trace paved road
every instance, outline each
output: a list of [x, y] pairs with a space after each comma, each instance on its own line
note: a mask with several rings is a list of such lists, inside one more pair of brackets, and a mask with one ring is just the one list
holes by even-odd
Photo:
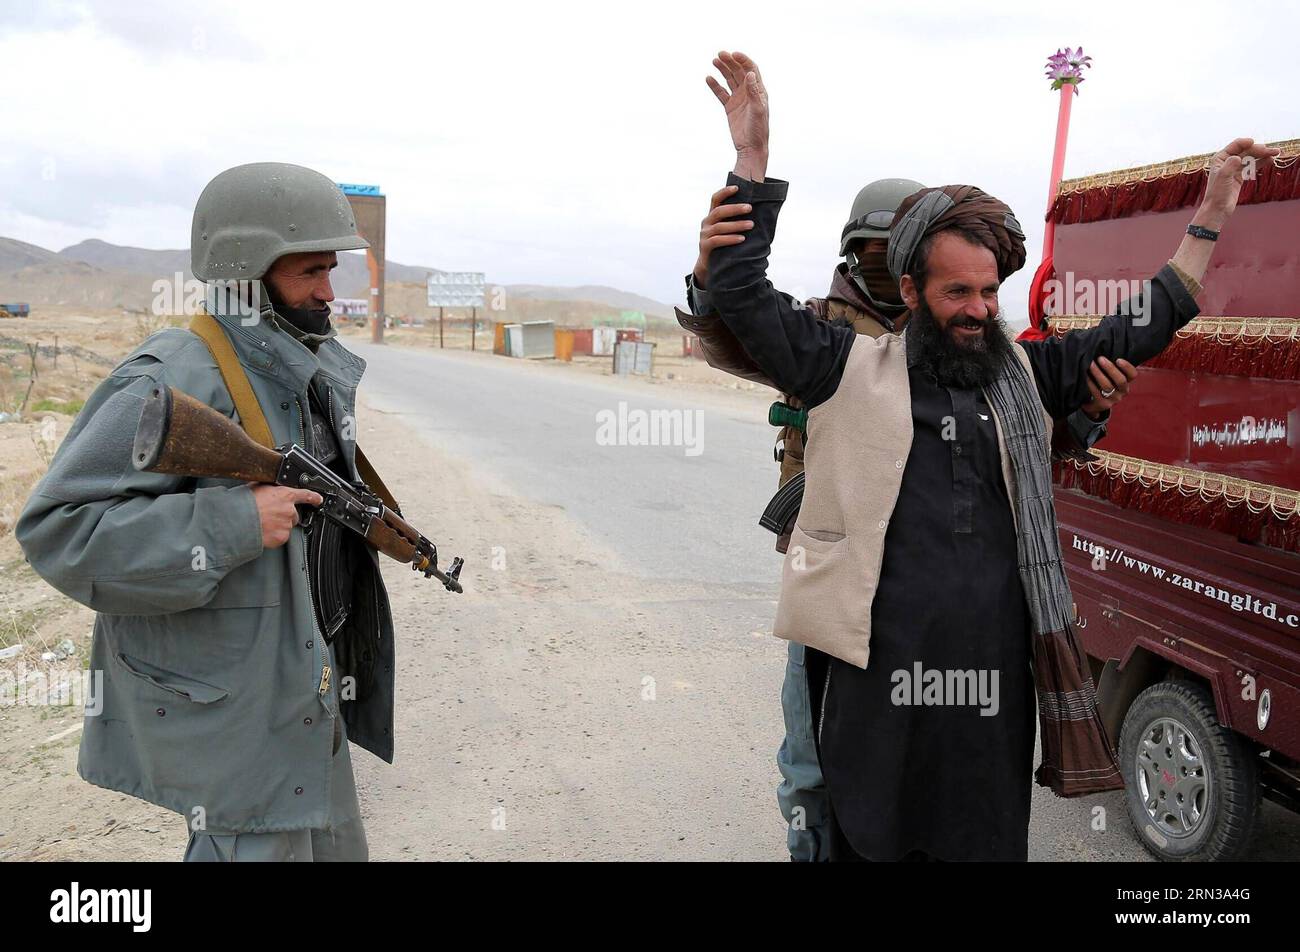
[[[782, 858], [783, 832], [772, 793], [779, 779], [772, 756], [781, 731], [778, 691], [784, 651], [768, 643], [780, 564], [769, 535], [755, 521], [774, 487], [773, 430], [761, 420], [766, 401], [757, 395], [653, 385], [462, 353], [348, 343], [369, 362], [363, 389], [370, 407], [392, 413], [431, 444], [555, 519], [566, 519], [616, 555], [619, 570], [652, 589], [624, 622], [655, 635], [656, 664], [688, 688], [689, 704], [661, 706], [643, 751], [666, 762], [644, 774], [644, 762], [626, 760], [626, 748], [641, 742], [642, 720], [610, 721], [621, 687], [557, 714], [550, 698], [516, 717], [513, 734], [533, 737], [537, 719], [569, 718], [532, 742], [558, 749], [575, 730], [596, 742], [631, 731], [601, 757], [552, 757], [536, 776], [574, 778], [561, 787], [598, 844], [594, 849], [570, 848], [536, 829], [507, 852], [446, 832], [430, 854], [498, 855]], [[1146, 859], [1134, 839], [1120, 794], [1067, 802], [1035, 787], [1030, 847], [1031, 860]], [[519, 643], [488, 648], [473, 631], [512, 625], [519, 610], [542, 631], [566, 629], [574, 638], [554, 668], [520, 669], [520, 677], [584, 677], [582, 633], [600, 614], [599, 597], [585, 605], [487, 606], [457, 630], [461, 652], [492, 657], [523, 651]], [[618, 417], [622, 401], [627, 411], [690, 411], [702, 422], [698, 447], [602, 445], [597, 436], [601, 413]], [[1252, 859], [1285, 859], [1300, 856], [1300, 821], [1266, 803]], [[647, 665], [642, 641], [612, 639], [602, 647], [630, 678]], [[521, 799], [528, 784], [507, 758], [471, 779], [504, 787]], [[707, 822], [690, 812], [688, 821], [663, 803], [698, 795], [708, 803]], [[509, 706], [529, 702], [488, 694], [484, 716], [510, 721]], [[422, 833], [387, 820], [405, 855], [430, 855], [411, 845]], [[555, 565], [537, 567], [540, 577], [564, 573], [564, 553], [556, 552]], [[409, 789], [430, 782], [418, 774], [404, 777]], [[618, 794], [594, 798], [590, 788], [606, 786]], [[472, 738], [476, 726], [468, 720], [457, 729]], [[563, 810], [541, 824], [572, 820]], [[726, 742], [716, 741], [718, 725], [727, 725]], [[679, 827], [708, 833], [675, 836]], [[632, 843], [620, 838], [627, 829], [637, 830]], [[464, 721], [468, 710], [444, 709]], [[403, 803], [400, 791], [382, 795]]]
[[[608, 378], [586, 377], [553, 367], [529, 366], [455, 352], [424, 351], [364, 345], [353, 348], [368, 361], [364, 388], [376, 407], [407, 412], [406, 420], [441, 448], [503, 478], [515, 490], [539, 502], [560, 507], [621, 554], [645, 577], [659, 579], [710, 578], [729, 583], [748, 583], [772, 598], [781, 558], [773, 550], [774, 537], [757, 526], [757, 519], [776, 485], [777, 470], [771, 451], [774, 430], [762, 420], [763, 401], [725, 393], [715, 397], [690, 390], [625, 386]], [[691, 412], [699, 426], [680, 430], [693, 446], [601, 445], [597, 441], [601, 413], [617, 422], [621, 402], [631, 415], [639, 411]]]

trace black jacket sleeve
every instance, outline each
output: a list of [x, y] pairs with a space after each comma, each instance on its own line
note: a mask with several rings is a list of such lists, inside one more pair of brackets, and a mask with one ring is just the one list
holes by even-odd
[[809, 408], [826, 401], [837, 389], [855, 334], [851, 327], [819, 320], [811, 309], [787, 294], [776, 291], [766, 277], [768, 259], [779, 213], [789, 184], [773, 178], [759, 184], [732, 174], [727, 183], [739, 187], [729, 203], [752, 205], [753, 226], [742, 243], [713, 249], [709, 261], [709, 291], [715, 310], [742, 345], [746, 353], [780, 391], [798, 398]]
[[1175, 332], [1199, 314], [1199, 307], [1172, 267], [1166, 265], [1133, 297], [1124, 302], [1114, 314], [1106, 317], [1095, 327], [1037, 341], [1022, 342], [1030, 360], [1040, 397], [1046, 410], [1057, 420], [1068, 416], [1091, 399], [1087, 385], [1088, 367], [1096, 357], [1105, 356], [1113, 360], [1124, 358], [1137, 365], [1159, 354], [1172, 340]]

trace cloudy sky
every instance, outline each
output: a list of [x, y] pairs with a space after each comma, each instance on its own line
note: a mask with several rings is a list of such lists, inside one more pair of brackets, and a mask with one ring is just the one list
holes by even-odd
[[[1284, 84], [1293, 72], [1300, 14], [1284, 3], [1043, 3], [659, 2], [637, 8], [613, 3], [332, 3], [5, 0], [0, 10], [0, 102], [5, 148], [0, 151], [0, 235], [57, 249], [87, 238], [158, 249], [186, 246], [193, 203], [205, 182], [229, 165], [274, 159], [315, 167], [338, 181], [379, 184], [388, 197], [388, 256], [404, 263], [487, 272], [492, 283], [606, 284], [673, 302], [694, 259], [699, 221], [733, 161], [722, 109], [703, 83], [717, 49], [740, 49], [757, 59], [769, 91], [772, 115], [771, 174], [792, 182], [771, 269], [776, 284], [805, 295], [824, 291], [851, 199], [862, 183], [885, 176], [977, 184], [1011, 203], [1029, 232], [1031, 263], [1039, 257], [1058, 96], [1042, 77], [1045, 57], [1062, 45], [1081, 45], [1095, 60], [1074, 106], [1067, 177], [1213, 150], [1238, 134], [1273, 140], [1300, 136], [1300, 108]], [[1004, 308], [1014, 321], [1023, 311], [1029, 268], [1004, 291]]]

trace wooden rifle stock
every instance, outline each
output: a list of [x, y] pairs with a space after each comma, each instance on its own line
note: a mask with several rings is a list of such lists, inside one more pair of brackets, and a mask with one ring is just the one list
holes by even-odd
[[[262, 446], [249, 437], [241, 427], [226, 416], [177, 389], [158, 384], [147, 396], [132, 448], [132, 461], [135, 469], [189, 477], [221, 478], [277, 485], [282, 484], [282, 474], [309, 459], [296, 446], [285, 453]], [[437, 568], [436, 548], [402, 517], [369, 492], [358, 495], [356, 490], [312, 460], [321, 480], [329, 483], [323, 486], [302, 473], [303, 485], [320, 490], [327, 498], [326, 511], [332, 508], [331, 493], [352, 501], [339, 505], [347, 511], [344, 517], [329, 510], [326, 515], [338, 517], [378, 551], [427, 575], [437, 576], [451, 591], [462, 591], [458, 581], [461, 559], [455, 559], [445, 574]]]
[[182, 476], [202, 476], [275, 484], [282, 455], [253, 441], [238, 424], [217, 411], [175, 388], [156, 385], [147, 398], [133, 445], [132, 460], [136, 469]]

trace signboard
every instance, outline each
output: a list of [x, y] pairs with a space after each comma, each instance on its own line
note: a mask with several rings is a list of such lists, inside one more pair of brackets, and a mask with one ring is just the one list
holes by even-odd
[[1276, 380], [1144, 366], [1123, 413], [1108, 425], [1104, 449], [1126, 456], [1243, 479], [1300, 491], [1300, 411], [1300, 383], [1292, 380]]
[[427, 303], [429, 307], [483, 307], [485, 299], [485, 272], [448, 272], [436, 271], [428, 273], [427, 282]]
[[341, 316], [354, 317], [365, 317], [369, 314], [370, 304], [366, 299], [352, 299], [336, 298], [330, 304], [332, 314]]
[[373, 196], [378, 197], [383, 195], [378, 185], [366, 185], [338, 183], [338, 187], [342, 190], [345, 195]]

